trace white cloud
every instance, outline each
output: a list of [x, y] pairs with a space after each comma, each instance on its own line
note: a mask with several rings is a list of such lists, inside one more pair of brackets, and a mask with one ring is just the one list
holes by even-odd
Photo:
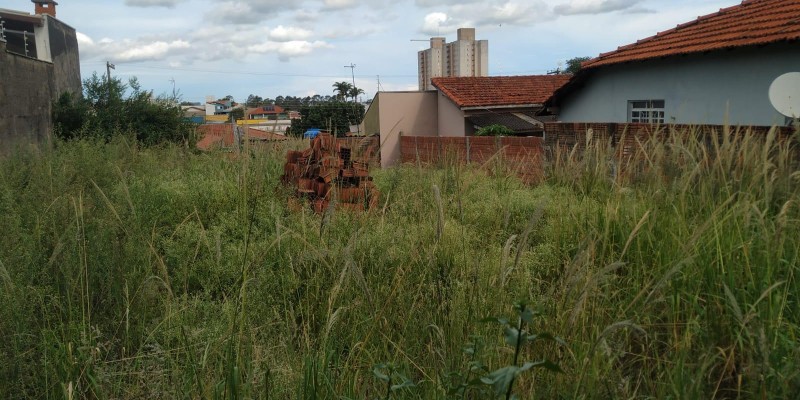
[[424, 18], [423, 24], [420, 30], [423, 33], [432, 36], [439, 36], [453, 32], [462, 25], [457, 21], [452, 18], [445, 13], [441, 12], [434, 12], [426, 15]]
[[262, 54], [277, 54], [281, 61], [287, 61], [292, 58], [296, 57], [305, 56], [311, 53], [314, 49], [331, 48], [333, 47], [329, 44], [322, 41], [316, 41], [312, 42], [306, 41], [290, 41], [286, 42], [266, 42], [249, 46], [247, 49], [250, 52]]
[[279, 26], [273, 29], [269, 33], [269, 39], [273, 41], [280, 42], [284, 42], [309, 39], [313, 33], [310, 31], [302, 28], [294, 27], [284, 27], [283, 25], [279, 25]]
[[515, 1], [510, 1], [503, 4], [492, 6], [491, 8], [477, 14], [483, 16], [477, 20], [477, 25], [496, 25], [507, 24], [516, 25], [527, 24], [552, 19], [552, 14], [545, 3], [541, 1], [528, 1], [523, 3]]
[[342, 28], [334, 29], [324, 33], [324, 37], [328, 39], [335, 39], [356, 38], [365, 37], [376, 33], [381, 31], [381, 29], [377, 27], [369, 26], [364, 27], [356, 28]]
[[445, 7], [445, 10], [429, 13], [424, 18], [423, 25], [420, 31], [425, 34], [436, 35], [443, 35], [451, 33], [461, 27], [472, 27], [479, 28], [506, 24], [526, 27], [534, 23], [556, 19], [550, 7], [543, 0], [489, 0], [478, 2], [463, 2]]
[[436, 7], [450, 5], [460, 4], [479, 3], [484, 0], [415, 0], [415, 5], [422, 7]]
[[628, 9], [638, 4], [641, 0], [572, 0], [568, 3], [564, 4], [560, 4], [554, 7], [554, 13], [561, 15], [592, 14], [597, 14]]
[[358, 2], [355, 0], [323, 0], [324, 7], [322, 8], [329, 10], [336, 10], [352, 8], [357, 6]]
[[88, 36], [80, 32], [76, 32], [76, 35], [79, 46], [91, 46], [95, 45], [94, 41]]
[[175, 8], [173, 7], [183, 0], [125, 0], [125, 4], [129, 6], [138, 7], [158, 7]]
[[135, 45], [123, 51], [119, 52], [115, 55], [115, 59], [121, 61], [143, 61], [160, 60], [164, 59], [172, 52], [185, 49], [189, 49], [191, 46], [188, 42], [181, 40], [177, 40], [170, 42], [158, 41], [150, 43]]
[[294, 19], [299, 22], [313, 22], [319, 20], [319, 13], [315, 11], [308, 10], [302, 9], [304, 10], [299, 10], [294, 14]]
[[237, 24], [255, 24], [264, 22], [268, 19], [285, 11], [297, 9], [302, 3], [301, 1], [269, 0], [227, 0], [215, 5], [215, 7], [206, 16], [207, 20], [224, 23]]

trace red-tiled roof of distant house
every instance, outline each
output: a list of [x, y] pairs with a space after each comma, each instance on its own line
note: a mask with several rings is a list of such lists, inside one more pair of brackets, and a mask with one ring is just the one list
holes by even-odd
[[[234, 142], [233, 127], [229, 124], [205, 124], [197, 127], [197, 132], [199, 137], [197, 148], [204, 150], [208, 150], [214, 148], [222, 148], [232, 146]], [[248, 126], [246, 135], [252, 140], [263, 140], [267, 141], [286, 140], [286, 136], [281, 134], [263, 131], [249, 127]]]
[[696, 19], [632, 44], [620, 47], [614, 51], [603, 54], [582, 64], [584, 69], [619, 63], [645, 60], [677, 55], [706, 52], [717, 50], [800, 40], [800, 0], [745, 0], [741, 4], [722, 9], [715, 13], [700, 17]]
[[542, 104], [559, 88], [569, 81], [571, 75], [533, 75], [529, 76], [466, 77], [438, 77], [432, 79], [432, 84], [461, 108], [482, 107], [523, 106], [533, 106]]
[[261, 106], [247, 109], [246, 115], [265, 115], [280, 114], [285, 112], [285, 109], [283, 107], [275, 105], [270, 105], [266, 106]]

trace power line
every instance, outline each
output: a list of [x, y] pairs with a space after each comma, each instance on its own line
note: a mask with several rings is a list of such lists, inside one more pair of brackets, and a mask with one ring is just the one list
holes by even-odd
[[[117, 62], [117, 64], [121, 64], [133, 66], [140, 68], [160, 70], [177, 71], [212, 73], [231, 75], [273, 76], [286, 77], [328, 78], [341, 78], [341, 75], [328, 75], [306, 74], [277, 73], [271, 72], [235, 71], [237, 70], [219, 70], [192, 68], [186, 68], [159, 66], [150, 66], [133, 63], [123, 63]], [[415, 77], [418, 75], [381, 75], [384, 77], [403, 78], [410, 77]], [[353, 75], [353, 77], [366, 78], [374, 77], [374, 75]], [[81, 62], [81, 64], [87, 65], [94, 64], [100, 64], [100, 62]]]

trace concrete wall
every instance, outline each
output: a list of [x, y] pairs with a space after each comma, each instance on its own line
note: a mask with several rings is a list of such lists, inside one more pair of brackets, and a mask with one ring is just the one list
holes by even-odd
[[438, 131], [437, 116], [438, 112], [437, 93], [432, 91], [425, 92], [378, 92], [365, 118], [364, 124], [366, 134], [380, 133], [381, 149], [381, 166], [386, 167], [398, 164], [401, 158], [399, 141], [400, 135], [426, 136], [436, 136]]
[[41, 141], [51, 133], [52, 129], [51, 113], [52, 103], [62, 92], [69, 91], [76, 93], [81, 93], [80, 71], [77, 39], [74, 29], [53, 18], [44, 17], [46, 29], [39, 31], [48, 36], [45, 47], [37, 48], [39, 53], [47, 52], [47, 56], [40, 57], [53, 62], [45, 61], [7, 52], [5, 42], [0, 41], [0, 76], [2, 80], [0, 87], [0, 148], [7, 148], [17, 142]]
[[468, 135], [472, 135], [474, 130], [471, 124], [466, 124], [464, 112], [445, 95], [437, 91], [438, 101], [438, 118], [439, 136], [446, 137], [462, 137]]
[[54, 18], [48, 16], [44, 16], [48, 27], [49, 45], [49, 52], [53, 65], [54, 73], [53, 73], [55, 88], [54, 86], [56, 99], [62, 93], [68, 91], [76, 94], [80, 94], [82, 90], [81, 85], [80, 65], [78, 43], [76, 33], [73, 28]]
[[3, 77], [0, 86], [0, 149], [6, 149], [16, 143], [42, 140], [51, 131], [51, 101], [54, 90], [54, 80], [46, 78], [52, 74], [53, 67], [50, 63], [6, 52], [6, 42], [0, 41], [0, 77]]
[[584, 86], [562, 101], [559, 119], [564, 122], [613, 122], [620, 123], [628, 121], [628, 100], [665, 100], [665, 122], [685, 124], [720, 124], [769, 126], [786, 124], [785, 118], [772, 107], [768, 97], [768, 90], [773, 80], [784, 73], [800, 71], [800, 44], [794, 43], [772, 45], [756, 48], [721, 51], [705, 54], [672, 57], [665, 59], [602, 67], [590, 77]]

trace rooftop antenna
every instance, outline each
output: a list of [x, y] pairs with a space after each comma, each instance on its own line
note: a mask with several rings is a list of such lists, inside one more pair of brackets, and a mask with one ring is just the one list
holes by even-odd
[[780, 76], [773, 81], [768, 92], [770, 101], [775, 109], [780, 113], [786, 117], [787, 124], [796, 123], [800, 120], [800, 72], [789, 72]]

